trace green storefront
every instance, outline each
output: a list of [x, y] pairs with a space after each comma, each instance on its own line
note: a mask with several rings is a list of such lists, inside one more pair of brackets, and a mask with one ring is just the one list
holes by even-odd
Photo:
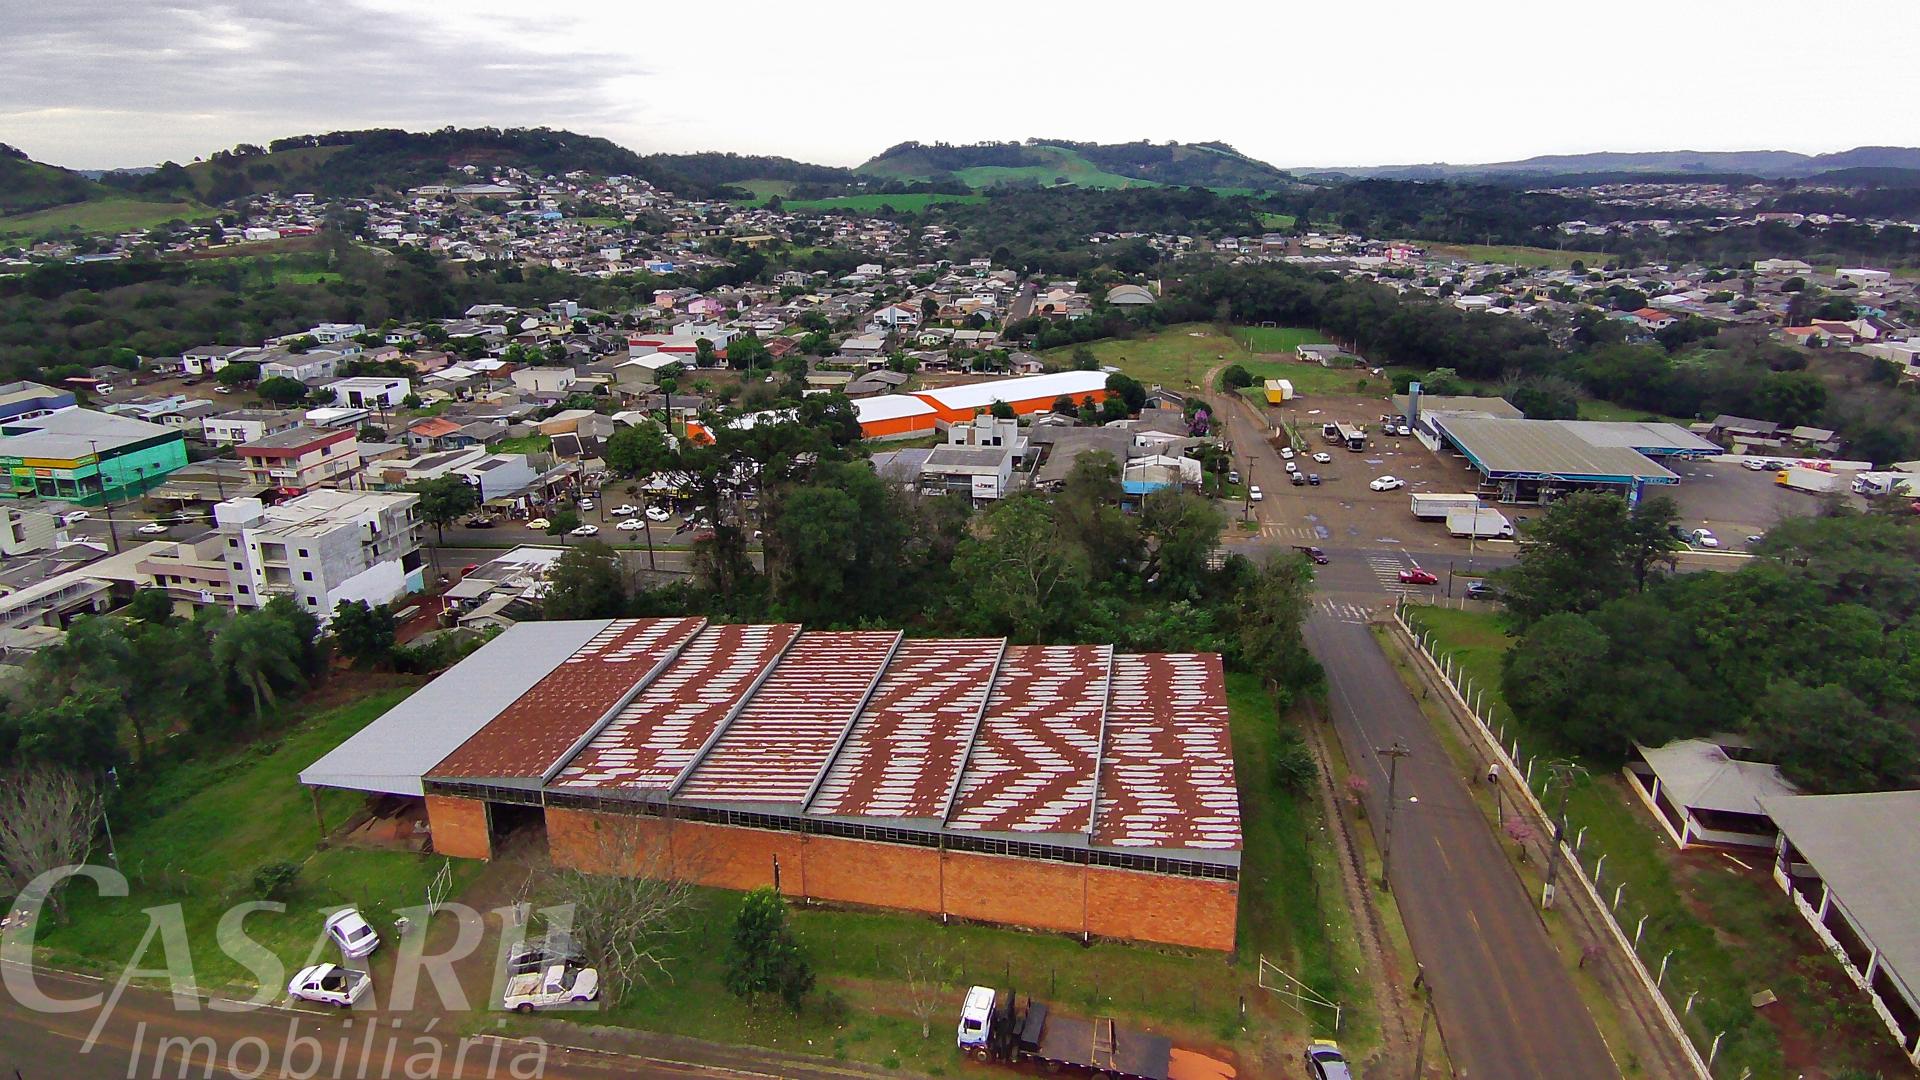
[[5, 469], [11, 481], [0, 497], [21, 498], [39, 497], [92, 505], [135, 498], [163, 482], [170, 473], [188, 464], [184, 435], [176, 430], [123, 442], [110, 435], [89, 445], [84, 435], [31, 433], [0, 440], [0, 467]]

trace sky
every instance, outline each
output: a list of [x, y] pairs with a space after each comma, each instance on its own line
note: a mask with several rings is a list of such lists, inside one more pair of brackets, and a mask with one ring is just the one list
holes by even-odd
[[606, 137], [642, 153], [729, 150], [852, 166], [903, 140], [962, 142], [1038, 137], [1110, 142], [1220, 140], [1281, 167], [1496, 161], [1581, 151], [1786, 149], [1814, 153], [1867, 145], [1920, 145], [1920, 23], [1911, 0], [1836, 0], [1813, 8], [1772, 0], [1485, 3], [1387, 0], [1107, 3], [757, 2], [669, 4], [654, 0], [456, 0], [0, 0], [0, 141], [72, 169], [187, 161], [242, 142], [361, 127], [550, 126]]

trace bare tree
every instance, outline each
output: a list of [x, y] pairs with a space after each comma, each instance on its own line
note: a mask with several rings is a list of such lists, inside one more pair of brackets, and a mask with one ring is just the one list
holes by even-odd
[[903, 971], [908, 990], [908, 1002], [911, 1013], [920, 1020], [923, 1039], [930, 1038], [932, 1018], [951, 1003], [948, 983], [955, 971], [951, 955], [944, 942], [923, 939], [904, 958]]
[[655, 976], [667, 974], [671, 940], [686, 930], [683, 915], [693, 898], [691, 882], [676, 877], [664, 838], [657, 841], [651, 827], [662, 823], [643, 818], [619, 819], [603, 817], [594, 820], [587, 865], [555, 869], [541, 891], [552, 901], [572, 905], [571, 941], [599, 973], [602, 995], [613, 1004], [630, 989], [650, 984]]
[[[51, 766], [23, 766], [0, 775], [0, 884], [7, 893], [18, 893], [40, 874], [57, 868], [84, 863], [90, 855], [103, 812], [103, 799], [99, 787], [67, 770]], [[48, 897], [48, 904], [57, 917], [62, 912], [57, 893]]]

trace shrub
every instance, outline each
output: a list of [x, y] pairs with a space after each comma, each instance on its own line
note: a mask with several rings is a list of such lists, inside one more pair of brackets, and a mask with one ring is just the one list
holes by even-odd
[[301, 870], [300, 864], [290, 861], [276, 861], [259, 866], [252, 872], [251, 883], [253, 892], [263, 900], [284, 901], [290, 896], [297, 885]]

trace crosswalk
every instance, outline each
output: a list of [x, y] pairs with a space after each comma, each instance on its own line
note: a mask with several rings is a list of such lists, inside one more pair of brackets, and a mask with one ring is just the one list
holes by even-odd
[[1262, 523], [1260, 533], [1263, 538], [1282, 540], [1289, 542], [1307, 544], [1316, 543], [1323, 539], [1313, 527], [1305, 526], [1286, 525], [1275, 523]]
[[1322, 597], [1316, 601], [1316, 608], [1336, 621], [1351, 624], [1366, 624], [1370, 619], [1371, 612], [1364, 605]]

